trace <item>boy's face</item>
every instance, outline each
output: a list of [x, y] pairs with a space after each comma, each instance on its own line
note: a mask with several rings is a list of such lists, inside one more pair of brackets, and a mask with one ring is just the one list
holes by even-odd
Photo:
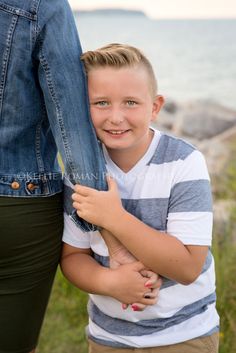
[[128, 150], [139, 151], [140, 155], [145, 152], [151, 141], [151, 132], [149, 128], [150, 122], [155, 119], [164, 102], [163, 96], [158, 96], [153, 98], [149, 76], [143, 67], [135, 67], [117, 68], [106, 67], [104, 68], [96, 68], [91, 70], [88, 75], [88, 87], [91, 113], [92, 119], [98, 138], [104, 143], [108, 150], [108, 152]]

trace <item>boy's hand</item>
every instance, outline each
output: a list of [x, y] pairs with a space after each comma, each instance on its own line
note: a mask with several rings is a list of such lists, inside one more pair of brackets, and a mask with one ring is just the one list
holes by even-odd
[[[149, 290], [144, 295], [144, 299], [149, 299], [153, 300], [149, 303], [145, 305], [139, 302], [133, 303], [131, 305], [132, 310], [135, 311], [142, 311], [148, 306], [157, 303], [160, 288], [162, 284], [162, 280], [160, 276], [151, 271], [147, 270], [140, 271], [140, 272], [144, 277], [148, 277], [149, 279], [145, 284], [145, 285]], [[124, 303], [123, 302], [122, 307], [124, 310], [128, 308], [129, 305]]]
[[[136, 262], [137, 260], [123, 245], [119, 240], [114, 237], [112, 233], [103, 228], [100, 232], [108, 248], [110, 261], [110, 269], [117, 269], [121, 265]], [[161, 286], [162, 282], [161, 278], [155, 273], [146, 269], [142, 269], [140, 272], [143, 277], [150, 278], [145, 284], [149, 292], [145, 293], [152, 299], [158, 299], [159, 290]], [[148, 306], [140, 303], [133, 303], [131, 306], [134, 311], [142, 311]], [[127, 309], [129, 305], [123, 303], [122, 306], [123, 309]]]
[[[144, 269], [140, 271], [140, 274], [144, 277], [148, 278], [148, 279], [145, 284], [145, 287], [147, 287], [146, 299], [150, 298], [155, 300], [155, 304], [157, 302], [159, 291], [162, 284], [162, 280], [160, 276], [157, 274], [149, 270], [145, 269]], [[116, 269], [121, 265], [135, 262], [137, 259], [121, 244], [120, 243], [120, 247], [118, 247], [111, 252], [109, 252], [110, 262], [110, 268], [115, 269]], [[134, 311], [143, 311], [146, 307], [146, 306], [150, 304], [145, 305], [140, 303], [133, 303], [131, 306]], [[122, 306], [123, 309], [127, 309], [128, 305], [123, 303]]]
[[108, 191], [99, 191], [95, 189], [80, 185], [76, 184], [74, 189], [75, 193], [72, 195], [73, 203], [73, 207], [76, 209], [79, 216], [89, 222], [105, 228], [106, 228], [107, 222], [115, 222], [125, 211], [122, 206], [117, 187], [116, 183], [111, 177], [107, 177], [108, 187]]
[[[137, 261], [130, 264], [121, 265], [116, 269], [111, 272], [109, 281], [107, 284], [109, 292], [109, 295], [115, 298], [120, 302], [129, 304], [138, 303], [137, 305], [143, 305], [143, 306], [156, 304], [157, 299], [157, 292], [151, 288], [158, 286], [157, 281], [155, 276], [155, 278], [145, 273], [148, 276], [149, 280], [140, 273], [142, 270], [146, 271], [144, 265]], [[144, 286], [147, 282], [152, 286]], [[135, 311], [140, 309], [133, 307], [134, 312]], [[148, 294], [148, 298], [146, 297]]]

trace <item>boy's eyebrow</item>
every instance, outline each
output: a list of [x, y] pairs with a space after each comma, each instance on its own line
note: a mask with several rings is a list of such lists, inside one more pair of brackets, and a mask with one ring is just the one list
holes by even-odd
[[[92, 101], [99, 100], [108, 100], [110, 99], [106, 96], [95, 96], [89, 95], [89, 99]], [[137, 96], [126, 96], [122, 98], [125, 100], [136, 100], [141, 99]]]
[[126, 96], [123, 98], [128, 99], [138, 99], [138, 96], [136, 95], [132, 95], [134, 96]]
[[108, 99], [107, 96], [102, 96], [90, 95], [90, 98], [94, 100], [98, 99], [102, 100], [103, 99]]
[[[97, 95], [92, 93], [92, 95], [90, 92], [89, 96], [90, 100], [108, 100], [110, 99], [109, 96], [105, 95], [99, 95], [99, 94]], [[129, 100], [136, 100], [140, 99], [139, 95], [137, 94], [135, 95], [130, 95], [122, 97], [122, 99]]]

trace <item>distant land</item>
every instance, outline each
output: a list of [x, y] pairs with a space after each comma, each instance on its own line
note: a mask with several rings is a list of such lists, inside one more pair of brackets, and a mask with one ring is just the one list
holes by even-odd
[[77, 15], [81, 16], [82, 15], [97, 15], [108, 16], [112, 15], [119, 16], [138, 16], [147, 17], [145, 13], [143, 11], [137, 10], [131, 10], [115, 8], [109, 9], [111, 8], [106, 8], [104, 9], [85, 10], [74, 10], [74, 13], [77, 17]]

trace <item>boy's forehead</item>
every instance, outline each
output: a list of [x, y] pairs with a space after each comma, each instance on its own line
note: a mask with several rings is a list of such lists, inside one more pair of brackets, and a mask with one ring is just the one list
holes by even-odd
[[143, 65], [139, 64], [135, 65], [131, 65], [117, 66], [108, 65], [100, 66], [95, 66], [89, 69], [88, 75], [90, 75], [94, 73], [95, 72], [104, 72], [104, 71], [117, 73], [128, 72], [139, 72], [140, 70], [143, 71], [147, 71], [144, 67]]
[[104, 95], [110, 94], [116, 92], [114, 91], [120, 92], [121, 87], [124, 95], [129, 96], [135, 96], [143, 94], [147, 94], [153, 96], [153, 89], [151, 80], [149, 75], [146, 69], [140, 65], [138, 66], [126, 66], [117, 68], [109, 66], [92, 68], [88, 74], [88, 82], [89, 94]]
[[146, 84], [148, 80], [149, 81], [150, 81], [149, 76], [147, 71], [143, 66], [139, 65], [140, 66], [127, 66], [121, 67], [105, 66], [92, 68], [88, 73], [88, 78], [90, 82], [94, 77], [95, 84], [97, 80], [102, 81], [108, 81], [113, 78], [118, 79], [130, 81], [136, 81], [140, 80], [144, 84]]

